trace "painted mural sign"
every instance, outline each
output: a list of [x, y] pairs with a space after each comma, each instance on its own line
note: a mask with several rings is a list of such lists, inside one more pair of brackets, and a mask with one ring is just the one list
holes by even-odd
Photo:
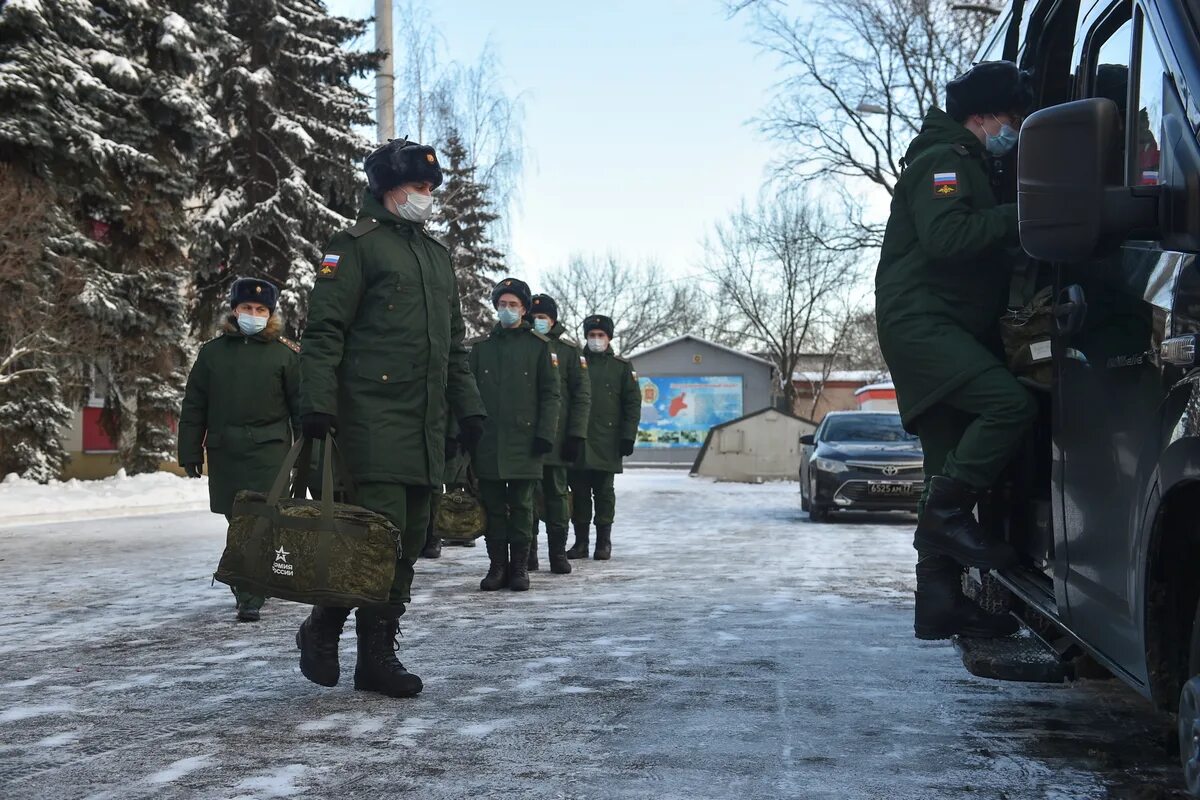
[[743, 376], [656, 376], [638, 378], [641, 397], [641, 414], [637, 444], [638, 448], [698, 448], [702, 445], [710, 428], [743, 416]]

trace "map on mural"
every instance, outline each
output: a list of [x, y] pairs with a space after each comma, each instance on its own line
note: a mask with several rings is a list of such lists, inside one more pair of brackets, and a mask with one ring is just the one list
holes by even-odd
[[658, 376], [638, 378], [642, 404], [637, 444], [639, 448], [701, 447], [711, 427], [740, 417], [743, 413], [743, 384], [741, 376]]

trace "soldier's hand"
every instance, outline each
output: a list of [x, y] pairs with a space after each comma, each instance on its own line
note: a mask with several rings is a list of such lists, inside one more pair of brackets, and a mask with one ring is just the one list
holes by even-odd
[[634, 453], [635, 441], [631, 439], [626, 439], [621, 441], [621, 452], [622, 456], [630, 456]]
[[553, 442], [543, 438], [539, 437], [534, 439], [533, 448], [533, 453], [540, 456], [550, 453], [553, 448]]
[[561, 455], [564, 461], [568, 463], [573, 463], [579, 459], [585, 439], [578, 437], [567, 437], [565, 440], [561, 449]]
[[189, 478], [197, 479], [203, 476], [203, 463], [190, 463], [182, 465], [186, 473]]
[[301, 423], [303, 435], [307, 438], [319, 440], [325, 439], [330, 431], [336, 424], [336, 416], [318, 411], [301, 416]]
[[459, 421], [459, 430], [458, 441], [466, 452], [473, 452], [483, 435], [485, 416], [477, 415], [463, 418]]

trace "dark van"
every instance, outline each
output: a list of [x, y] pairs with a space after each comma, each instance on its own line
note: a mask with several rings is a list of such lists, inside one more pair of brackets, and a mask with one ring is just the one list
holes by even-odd
[[[1004, 598], [1059, 655], [1078, 647], [1161, 708], [1178, 714], [1180, 752], [1189, 792], [1200, 797], [1200, 423], [1200, 263], [1200, 0], [1013, 0], [999, 18], [978, 60], [1010, 59], [1034, 75], [1037, 111], [1022, 126], [1018, 151], [1003, 167], [1000, 191], [1018, 202], [1022, 246], [1030, 260], [1023, 273], [1031, 288], [1053, 287], [1052, 382], [1037, 393], [1042, 413], [1021, 454], [980, 512], [981, 521], [1003, 532], [1022, 553], [1022, 565], [997, 576]], [[1004, 663], [993, 655], [985, 671], [1004, 678]], [[970, 643], [960, 643], [968, 667], [986, 661], [972, 658]]]

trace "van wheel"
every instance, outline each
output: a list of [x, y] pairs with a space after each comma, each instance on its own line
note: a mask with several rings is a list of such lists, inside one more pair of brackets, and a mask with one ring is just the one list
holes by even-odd
[[1181, 689], [1177, 722], [1179, 752], [1186, 790], [1192, 797], [1200, 797], [1200, 606], [1194, 619], [1190, 646], [1189, 669], [1188, 673], [1190, 678]]

